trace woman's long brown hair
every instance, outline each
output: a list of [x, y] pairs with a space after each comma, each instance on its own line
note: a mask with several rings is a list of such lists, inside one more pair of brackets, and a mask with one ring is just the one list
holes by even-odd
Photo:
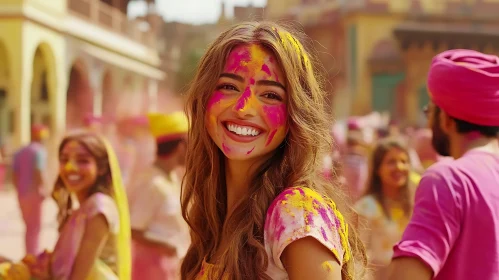
[[[320, 174], [322, 165], [322, 157], [330, 149], [332, 140], [329, 131], [332, 118], [326, 111], [326, 94], [319, 83], [309, 55], [297, 38], [279, 25], [268, 22], [250, 22], [237, 25], [222, 33], [211, 45], [201, 60], [194, 79], [188, 91], [186, 109], [191, 125], [189, 136], [186, 169], [182, 190], [182, 213], [191, 230], [191, 245], [183, 261], [181, 270], [183, 279], [194, 280], [201, 269], [202, 261], [217, 249], [223, 235], [230, 238], [228, 248], [218, 261], [223, 274], [212, 279], [270, 279], [265, 273], [269, 263], [268, 257], [264, 246], [264, 227], [267, 209], [271, 203], [284, 188], [292, 186], [306, 186], [333, 199], [340, 207], [344, 199], [340, 189], [325, 181]], [[289, 132], [282, 144], [266, 162], [260, 166], [250, 182], [249, 193], [229, 217], [226, 212], [227, 201], [225, 179], [224, 155], [211, 139], [206, 128], [206, 106], [225, 64], [227, 58], [232, 49], [239, 45], [251, 43], [260, 44], [274, 54], [283, 70], [287, 84]], [[343, 265], [344, 279], [360, 279], [352, 275], [354, 271], [353, 264], [357, 263], [356, 271], [362, 273], [366, 263], [364, 248], [350, 226], [349, 238], [353, 259]], [[345, 208], [343, 213], [350, 211]]]
[[[390, 150], [394, 148], [398, 149], [404, 152], [409, 159], [409, 154], [407, 146], [399, 139], [395, 138], [386, 138], [379, 141], [373, 151], [372, 156], [370, 169], [370, 174], [368, 182], [367, 194], [373, 195], [383, 208], [384, 216], [391, 220], [391, 215], [387, 208], [385, 201], [385, 197], [383, 193], [383, 188], [380, 176], [379, 175], [379, 170], [385, 157]], [[407, 182], [403, 187], [401, 191], [401, 197], [402, 207], [406, 216], [410, 217], [413, 207], [410, 177], [408, 176]]]
[[[72, 141], [76, 141], [86, 148], [90, 154], [95, 158], [98, 166], [98, 174], [96, 181], [90, 190], [89, 195], [99, 192], [112, 196], [113, 196], [112, 185], [112, 180], [110, 171], [108, 155], [104, 143], [99, 138], [99, 136], [91, 132], [83, 131], [77, 131], [65, 137], [62, 141], [59, 147], [59, 155], [60, 155], [66, 144]], [[70, 193], [65, 186], [60, 176], [58, 176], [52, 194], [53, 199], [55, 200], [59, 209], [58, 215], [59, 229], [60, 231], [71, 214], [72, 207], [73, 207]]]

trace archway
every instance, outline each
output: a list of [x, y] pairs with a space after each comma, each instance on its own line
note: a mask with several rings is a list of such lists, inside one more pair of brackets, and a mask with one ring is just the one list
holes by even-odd
[[85, 116], [92, 113], [93, 109], [93, 92], [85, 66], [79, 60], [72, 65], [69, 75], [69, 82], [67, 94], [66, 129], [70, 129], [82, 126]]
[[0, 41], [0, 155], [5, 156], [5, 147], [10, 137], [13, 132], [12, 117], [11, 113], [12, 111], [9, 105], [9, 91], [10, 77], [8, 65], [9, 65], [7, 50], [4, 44]]
[[50, 103], [54, 97], [54, 85], [51, 80], [55, 77], [54, 69], [55, 65], [49, 63], [53, 61], [53, 55], [45, 44], [41, 44], [36, 49], [33, 60], [33, 73], [31, 87], [31, 124], [43, 124], [49, 127], [52, 127], [52, 116]]

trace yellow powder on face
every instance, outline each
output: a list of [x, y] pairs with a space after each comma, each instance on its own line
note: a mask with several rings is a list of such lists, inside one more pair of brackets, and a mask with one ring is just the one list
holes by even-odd
[[76, 171], [74, 172], [78, 171], [78, 168], [76, 164], [74, 164], [73, 160], [69, 160], [64, 166], [64, 170], [67, 172], [72, 171]]
[[327, 272], [331, 272], [333, 270], [333, 266], [332, 265], [329, 261], [326, 261], [322, 263], [322, 268]]

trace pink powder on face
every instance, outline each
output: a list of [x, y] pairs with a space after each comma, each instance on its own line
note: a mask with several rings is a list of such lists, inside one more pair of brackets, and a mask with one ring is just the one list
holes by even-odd
[[237, 52], [233, 51], [232, 51], [227, 60], [225, 70], [231, 72], [236, 72], [242, 67], [244, 63], [242, 62], [247, 62], [251, 60], [251, 56], [250, 52], [246, 49], [243, 49]]
[[286, 121], [287, 111], [286, 105], [284, 104], [278, 104], [280, 105], [263, 106], [263, 110], [266, 115], [266, 117], [271, 127], [272, 128], [276, 128], [284, 125]]
[[224, 97], [223, 93], [219, 91], [217, 91], [213, 93], [208, 102], [207, 107], [208, 109], [212, 108], [212, 106], [220, 102]]
[[253, 148], [246, 153], [248, 155], [252, 153], [255, 148], [254, 146]]
[[222, 143], [222, 146], [224, 153], [230, 153], [231, 151], [231, 149], [224, 144], [226, 143]]
[[235, 110], [239, 110], [237, 111], [243, 110], [246, 105], [251, 97], [251, 91], [250, 87], [247, 87], [244, 92], [238, 100], [236, 104], [235, 105]]
[[270, 132], [272, 133], [270, 133], [266, 143], [266, 146], [270, 144], [275, 136], [275, 135], [277, 131], [277, 129], [274, 130]]
[[268, 66], [266, 65], [268, 64], [263, 64], [261, 68], [261, 70], [265, 72], [268, 76], [271, 76], [271, 72]]

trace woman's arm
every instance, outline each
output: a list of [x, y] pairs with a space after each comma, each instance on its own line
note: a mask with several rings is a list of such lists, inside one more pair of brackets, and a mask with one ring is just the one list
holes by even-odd
[[87, 223], [85, 227], [85, 231], [80, 245], [79, 250], [74, 262], [70, 278], [70, 280], [86, 280], [91, 271], [104, 246], [109, 234], [109, 226], [105, 217], [102, 213], [94, 216], [87, 220]]
[[281, 260], [288, 274], [290, 280], [304, 280], [315, 279], [320, 280], [324, 279], [331, 280], [342, 280], [341, 269], [339, 262], [331, 251], [313, 237], [306, 237], [295, 241], [288, 245], [281, 256]]

